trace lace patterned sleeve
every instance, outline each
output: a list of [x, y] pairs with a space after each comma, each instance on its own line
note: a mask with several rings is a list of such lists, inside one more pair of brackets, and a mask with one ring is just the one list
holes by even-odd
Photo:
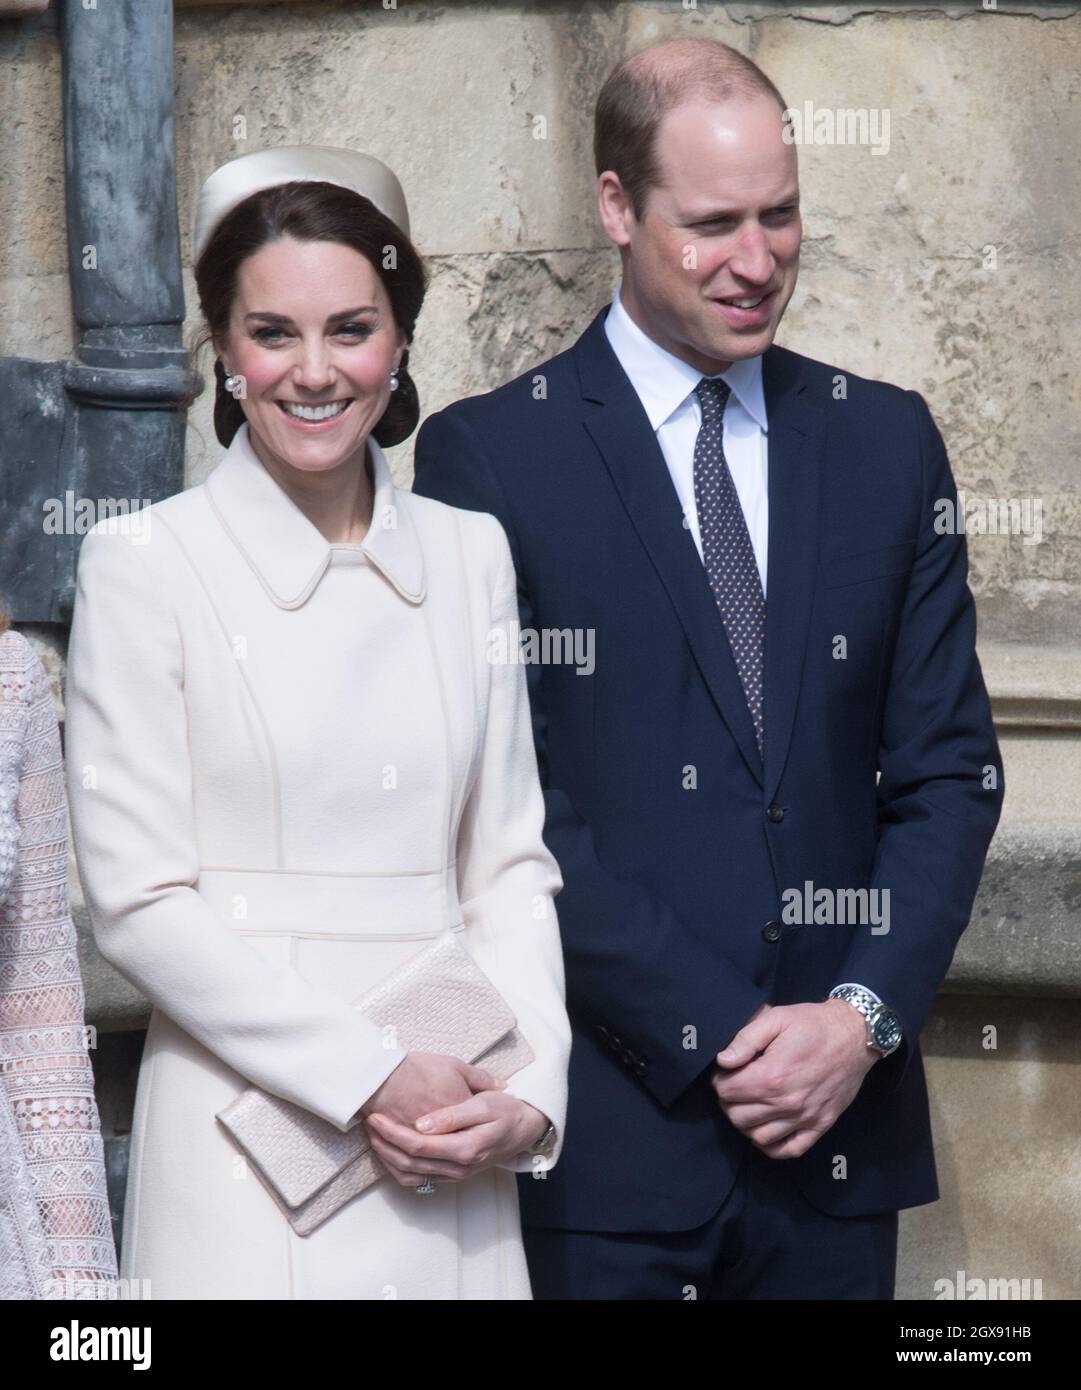
[[7, 762], [10, 806], [0, 806], [0, 1076], [4, 1103], [11, 1107], [46, 1236], [54, 1298], [104, 1298], [118, 1273], [106, 1191], [103, 1144], [84, 1023], [85, 1000], [68, 897], [67, 805], [58, 726], [48, 679], [40, 661], [25, 638], [11, 630], [0, 637], [0, 734], [9, 746], [15, 733], [23, 744]]

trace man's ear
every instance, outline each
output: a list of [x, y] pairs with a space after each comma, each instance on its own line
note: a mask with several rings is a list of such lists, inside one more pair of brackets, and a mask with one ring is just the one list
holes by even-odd
[[601, 221], [607, 234], [614, 244], [622, 250], [629, 242], [631, 229], [635, 220], [629, 197], [623, 188], [618, 175], [612, 169], [600, 173], [598, 185], [598, 208]]

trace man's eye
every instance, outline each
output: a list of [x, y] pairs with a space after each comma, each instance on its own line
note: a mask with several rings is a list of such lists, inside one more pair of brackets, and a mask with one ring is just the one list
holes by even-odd
[[[697, 228], [707, 234], [719, 234], [731, 229], [736, 224], [733, 218], [717, 218], [709, 221], [696, 224]], [[763, 215], [767, 218], [784, 221], [788, 220], [798, 213], [798, 204], [784, 207], [771, 209]]]

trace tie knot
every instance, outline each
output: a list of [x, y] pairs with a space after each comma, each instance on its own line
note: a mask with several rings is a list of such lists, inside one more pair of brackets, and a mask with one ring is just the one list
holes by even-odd
[[703, 377], [694, 389], [700, 401], [704, 422], [711, 422], [721, 417], [730, 393], [730, 386], [721, 378]]

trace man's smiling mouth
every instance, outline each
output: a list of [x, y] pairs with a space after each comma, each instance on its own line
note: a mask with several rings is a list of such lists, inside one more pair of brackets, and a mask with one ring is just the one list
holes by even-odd
[[747, 309], [755, 308], [773, 292], [766, 292], [757, 296], [749, 297], [739, 297], [735, 296], [720, 298], [718, 302], [740, 308]]

